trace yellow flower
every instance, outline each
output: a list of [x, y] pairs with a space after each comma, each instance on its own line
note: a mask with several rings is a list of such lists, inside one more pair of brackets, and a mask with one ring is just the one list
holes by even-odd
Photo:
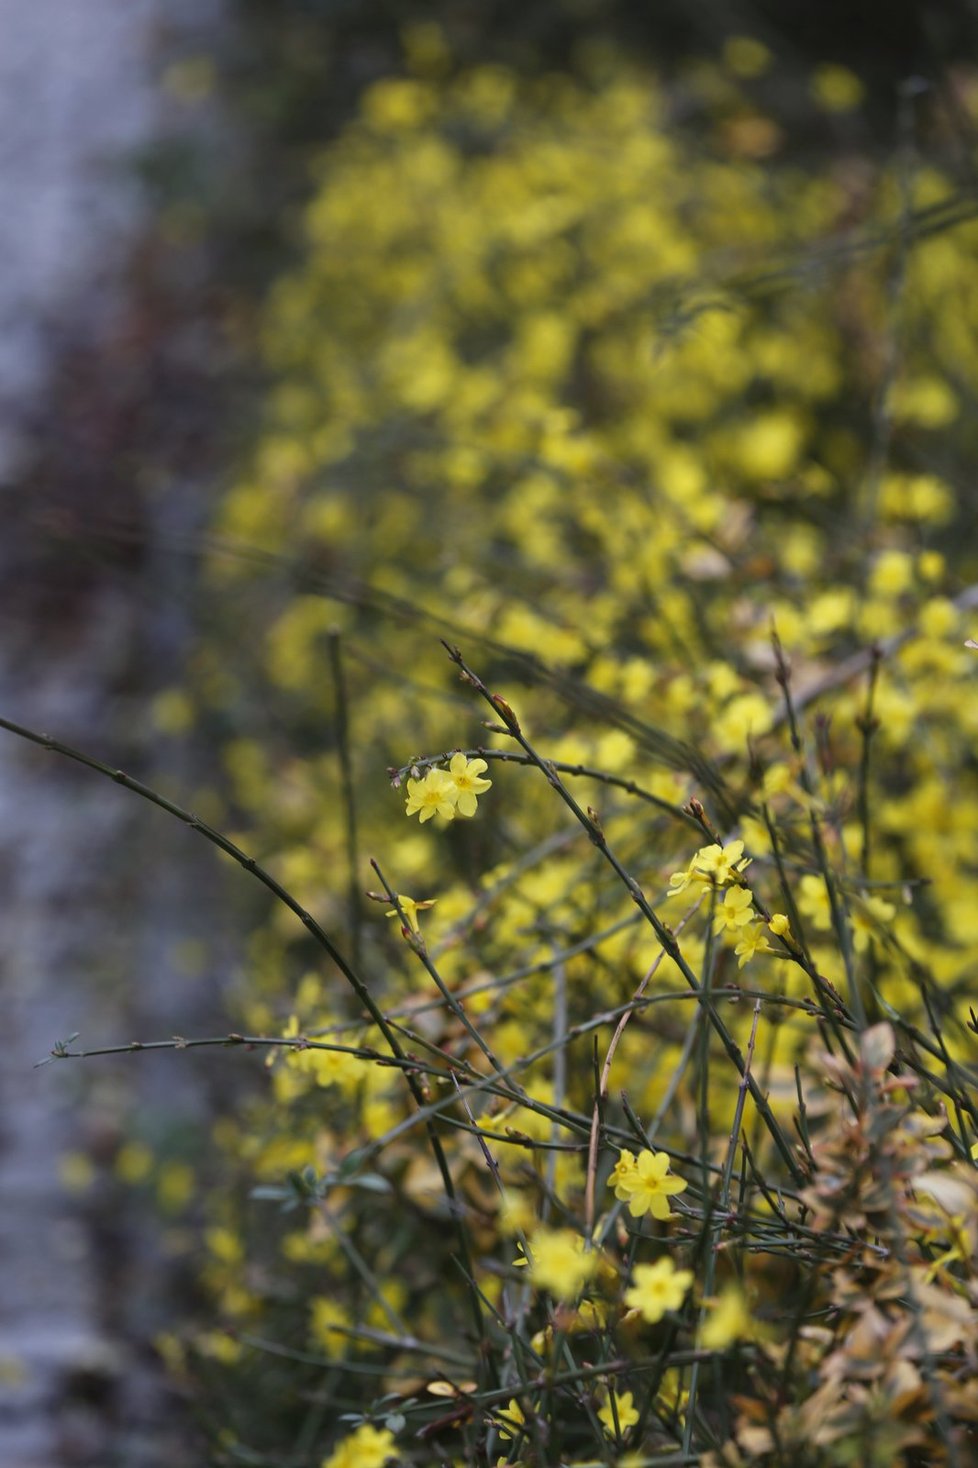
[[594, 1275], [598, 1266], [597, 1253], [585, 1251], [583, 1238], [570, 1229], [552, 1229], [540, 1226], [533, 1235], [531, 1253], [530, 1276], [535, 1287], [547, 1291], [557, 1299], [569, 1303], [576, 1299], [585, 1285]]
[[597, 1414], [608, 1436], [613, 1438], [617, 1435], [624, 1436], [639, 1420], [640, 1415], [634, 1404], [633, 1393], [625, 1392], [619, 1395], [612, 1390], [607, 1394], [607, 1398]]
[[765, 698], [760, 693], [747, 693], [731, 699], [714, 725], [714, 735], [721, 748], [727, 752], [738, 751], [744, 747], [749, 737], [762, 735], [771, 727], [772, 719], [771, 711]]
[[517, 1399], [510, 1399], [506, 1408], [499, 1411], [496, 1419], [500, 1437], [504, 1440], [514, 1439], [525, 1425], [526, 1417]]
[[692, 866], [711, 880], [718, 887], [726, 886], [734, 880], [735, 874], [741, 872], [749, 865], [750, 859], [743, 856], [744, 844], [743, 840], [734, 840], [723, 845], [713, 844], [699, 850], [693, 860]]
[[309, 1332], [314, 1343], [329, 1349], [335, 1348], [343, 1334], [343, 1330], [336, 1327], [349, 1327], [354, 1323], [348, 1310], [331, 1297], [320, 1296], [312, 1299], [311, 1304]]
[[508, 1191], [503, 1194], [497, 1215], [497, 1226], [502, 1234], [513, 1235], [529, 1230], [536, 1216], [533, 1204], [529, 1196], [524, 1191]]
[[817, 104], [826, 111], [841, 113], [852, 111], [858, 106], [864, 95], [863, 84], [853, 72], [840, 65], [826, 64], [817, 68], [811, 79], [811, 92]]
[[613, 1188], [619, 1197], [618, 1189], [623, 1186], [625, 1179], [629, 1177], [634, 1173], [637, 1163], [635, 1155], [629, 1149], [621, 1149], [618, 1160], [608, 1180], [608, 1186]]
[[668, 896], [674, 896], [683, 892], [693, 882], [723, 887], [729, 885], [750, 863], [750, 858], [743, 856], [744, 842], [738, 839], [721, 846], [715, 843], [699, 849], [686, 869], [671, 875]]
[[879, 936], [881, 929], [885, 929], [896, 915], [896, 909], [894, 905], [878, 897], [865, 896], [852, 903], [850, 909], [854, 946], [858, 952], [865, 951], [871, 940]]
[[770, 953], [774, 951], [766, 941], [765, 928], [761, 923], [754, 923], [744, 932], [735, 948], [735, 952], [738, 958], [738, 967], [741, 968], [759, 953]]
[[477, 796], [483, 793], [491, 787], [492, 781], [482, 777], [482, 772], [487, 769], [487, 762], [481, 758], [470, 760], [462, 753], [457, 753], [452, 757], [447, 774], [456, 791], [456, 804], [458, 813], [466, 817], [475, 816], [477, 805]]
[[[417, 916], [418, 911], [429, 909], [435, 905], [437, 899], [431, 899], [419, 901], [402, 894], [397, 894], [397, 898], [409, 928], [415, 933], [421, 934]], [[388, 909], [384, 916], [397, 918], [401, 915], [395, 909]]]
[[700, 1333], [700, 1345], [707, 1350], [723, 1350], [737, 1340], [748, 1338], [752, 1333], [752, 1321], [743, 1293], [737, 1285], [733, 1284], [724, 1289], [718, 1298], [711, 1304], [711, 1312]]
[[607, 1323], [607, 1313], [606, 1308], [601, 1302], [585, 1299], [580, 1302], [568, 1327], [571, 1331], [594, 1332], [603, 1329]]
[[417, 814], [422, 824], [437, 814], [451, 820], [455, 815], [457, 792], [455, 781], [443, 770], [432, 768], [422, 780], [408, 779], [407, 784], [408, 795], [405, 812], [409, 816]]
[[746, 79], [750, 79], [760, 76], [770, 68], [773, 59], [770, 50], [761, 42], [752, 36], [742, 35], [735, 35], [728, 38], [723, 47], [723, 61], [727, 68], [737, 76]]
[[637, 1265], [633, 1272], [634, 1283], [625, 1293], [624, 1299], [627, 1309], [638, 1311], [647, 1324], [657, 1324], [668, 1311], [678, 1309], [693, 1282], [693, 1273], [688, 1270], [676, 1270], [672, 1260], [667, 1256], [650, 1265]]
[[672, 897], [680, 894], [685, 891], [691, 881], [696, 880], [702, 881], [703, 877], [692, 864], [687, 868], [671, 874], [667, 896]]
[[618, 1199], [627, 1202], [630, 1215], [640, 1217], [650, 1212], [658, 1221], [672, 1217], [667, 1197], [683, 1192], [688, 1185], [684, 1180], [668, 1176], [669, 1160], [667, 1154], [646, 1149], [641, 1152], [637, 1159], [628, 1151], [623, 1151], [609, 1181]]
[[381, 1468], [395, 1456], [393, 1435], [388, 1429], [377, 1429], [369, 1424], [363, 1424], [337, 1446], [329, 1457], [323, 1460], [322, 1468]]
[[714, 921], [714, 931], [721, 932], [746, 926], [753, 918], [751, 891], [743, 888], [732, 888], [725, 893], [723, 902], [718, 909]]
[[798, 906], [803, 915], [809, 918], [817, 928], [830, 929], [832, 921], [830, 901], [823, 877], [812, 874], [807, 874], [801, 877], [799, 887]]

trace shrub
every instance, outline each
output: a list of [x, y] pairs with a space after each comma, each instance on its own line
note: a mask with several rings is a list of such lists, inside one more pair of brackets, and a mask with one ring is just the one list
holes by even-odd
[[[262, 866], [288, 892], [254, 934], [235, 1038], [268, 1051], [267, 1084], [218, 1130], [234, 1185], [214, 1190], [203, 1277], [215, 1312], [187, 1357], [220, 1400], [217, 1461], [344, 1465], [445, 1462], [733, 1464], [964, 1463], [975, 1453], [975, 1123], [976, 701], [965, 614], [977, 601], [970, 543], [978, 326], [973, 205], [956, 180], [940, 112], [931, 114], [934, 157], [787, 162], [782, 131], [732, 69], [698, 68], [670, 92], [609, 53], [585, 82], [481, 68], [446, 80], [422, 53], [415, 74], [371, 87], [357, 119], [323, 155], [301, 263], [271, 294], [262, 329], [269, 398], [252, 454], [222, 506], [207, 570], [220, 618], [193, 668], [200, 720], [223, 743], [234, 824], [261, 832]], [[679, 122], [692, 106], [706, 124], [693, 136]]]

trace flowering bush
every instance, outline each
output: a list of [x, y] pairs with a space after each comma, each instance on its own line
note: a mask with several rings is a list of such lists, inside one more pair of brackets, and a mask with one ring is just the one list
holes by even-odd
[[[306, 220], [304, 260], [272, 292], [262, 330], [269, 403], [250, 460], [224, 501], [207, 572], [224, 620], [196, 659], [196, 707], [223, 741], [234, 824], [257, 831], [279, 906], [255, 932], [235, 1039], [268, 1048], [267, 1086], [217, 1129], [221, 1149], [255, 1196], [215, 1189], [203, 1281], [214, 1310], [205, 1333], [168, 1353], [227, 1392], [215, 1461], [373, 1466], [382, 1462], [950, 1464], [974, 1460], [978, 1305], [974, 972], [978, 951], [978, 708], [966, 613], [978, 603], [970, 529], [978, 358], [977, 230], [940, 111], [928, 119], [934, 156], [797, 166], [751, 88], [773, 59], [745, 37], [723, 67], [698, 67], [670, 91], [610, 54], [584, 79], [520, 79], [490, 66], [447, 77], [416, 47], [413, 74], [372, 86], [357, 119], [324, 154]], [[857, 79], [828, 67], [815, 88], [833, 117], [859, 102]], [[678, 125], [684, 108], [701, 117], [695, 142]], [[368, 879], [389, 918], [361, 901]]]

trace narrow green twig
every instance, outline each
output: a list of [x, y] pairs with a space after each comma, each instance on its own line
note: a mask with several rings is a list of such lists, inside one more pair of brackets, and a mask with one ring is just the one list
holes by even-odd
[[[648, 791], [633, 781], [584, 764], [555, 760], [547, 762], [558, 772], [575, 777], [587, 778], [618, 789], [661, 810], [677, 820], [692, 825], [696, 824], [686, 809]], [[401, 767], [388, 769], [388, 774], [394, 789], [399, 788], [403, 781], [414, 773], [440, 766], [450, 760], [453, 754], [461, 752], [468, 758], [482, 758], [488, 761], [530, 765], [536, 763], [528, 754], [489, 747], [479, 746], [465, 751], [454, 750], [418, 758]]]
[[348, 1045], [314, 1040], [303, 1035], [275, 1037], [250, 1035], [230, 1032], [222, 1036], [190, 1038], [175, 1035], [171, 1039], [145, 1042], [134, 1041], [124, 1044], [81, 1050], [69, 1049], [71, 1041], [58, 1041], [53, 1045], [49, 1056], [35, 1063], [35, 1068], [47, 1064], [52, 1060], [79, 1059], [165, 1050], [186, 1050], [200, 1048], [242, 1048], [246, 1050], [265, 1048], [281, 1048], [295, 1051], [318, 1050], [344, 1054], [383, 1066], [449, 1079], [453, 1073], [451, 1069], [433, 1067], [405, 1054], [385, 1055], [369, 1047]]

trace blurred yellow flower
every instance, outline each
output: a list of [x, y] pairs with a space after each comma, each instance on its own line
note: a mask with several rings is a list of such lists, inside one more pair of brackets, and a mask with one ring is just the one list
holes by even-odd
[[825, 64], [816, 69], [811, 82], [811, 92], [818, 105], [827, 111], [841, 113], [854, 110], [864, 98], [864, 87], [859, 78], [848, 68], [833, 64]]
[[624, 1300], [627, 1308], [638, 1312], [647, 1324], [657, 1324], [667, 1312], [679, 1308], [693, 1282], [693, 1272], [688, 1270], [676, 1270], [671, 1258], [667, 1256], [650, 1265], [636, 1265], [633, 1272], [634, 1283], [625, 1293]]
[[807, 917], [818, 927], [825, 929], [831, 928], [831, 906], [824, 879], [819, 875], [809, 873], [802, 876], [799, 884], [798, 907], [802, 914]]
[[732, 1284], [724, 1289], [718, 1298], [710, 1303], [710, 1313], [700, 1332], [700, 1345], [707, 1350], [723, 1350], [737, 1340], [748, 1338], [752, 1333], [753, 1322], [744, 1296], [739, 1286]]
[[322, 1468], [382, 1468], [395, 1457], [393, 1434], [387, 1429], [378, 1429], [369, 1424], [363, 1424], [337, 1446], [329, 1457], [323, 1459]]
[[763, 74], [770, 68], [773, 59], [769, 48], [754, 37], [743, 35], [735, 35], [727, 38], [723, 48], [723, 59], [727, 68], [740, 78], [750, 80]]
[[541, 1227], [534, 1232], [531, 1247], [530, 1276], [535, 1287], [547, 1291], [556, 1298], [567, 1303], [574, 1301], [598, 1269], [597, 1253], [585, 1251], [584, 1239], [572, 1230]]

